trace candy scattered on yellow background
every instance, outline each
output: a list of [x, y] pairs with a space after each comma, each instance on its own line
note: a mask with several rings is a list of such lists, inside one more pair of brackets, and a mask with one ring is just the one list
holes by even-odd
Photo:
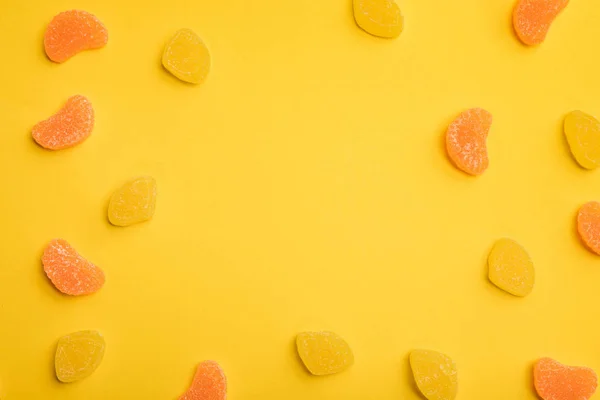
[[501, 289], [516, 296], [523, 297], [528, 295], [533, 289], [535, 278], [535, 272], [533, 263], [530, 257], [524, 248], [516, 242], [510, 239], [503, 238], [497, 241], [494, 245], [488, 257], [488, 275], [491, 282]]
[[568, 4], [570, 0], [518, 0], [513, 11], [513, 24], [516, 34], [523, 43], [529, 45], [537, 45], [543, 42], [553, 22], [558, 15]]
[[456, 398], [458, 387], [458, 377], [456, 364], [449, 356], [435, 351], [427, 350], [415, 350], [410, 353], [410, 364], [416, 384], [421, 393], [429, 400], [452, 400]]
[[176, 77], [185, 82], [197, 84], [201, 83], [206, 79], [211, 67], [211, 57], [208, 49], [202, 40], [196, 33], [189, 29], [181, 29], [170, 39], [165, 48], [162, 59], [163, 66]]
[[106, 345], [103, 336], [97, 331], [88, 330], [77, 332], [61, 337], [58, 341], [55, 358], [55, 369], [58, 380], [65, 383], [69, 383], [81, 380], [91, 375], [98, 367], [103, 359]]
[[535, 362], [533, 371], [534, 385], [538, 394], [542, 400], [587, 400], [591, 398], [595, 392], [598, 384], [598, 379], [595, 371], [587, 367], [576, 367], [564, 365], [557, 361], [550, 358], [541, 358]]
[[375, 36], [385, 38], [395, 38], [400, 35], [404, 27], [404, 19], [397, 3], [393, 0], [353, 0], [354, 16], [356, 22], [358, 26], [368, 33]]
[[227, 381], [225, 373], [217, 362], [213, 361], [203, 361], [197, 368], [192, 384], [189, 388], [178, 400], [226, 400], [227, 396]]
[[338, 373], [344, 370], [353, 364], [354, 360], [354, 356], [350, 347], [346, 341], [338, 335], [332, 332], [304, 332], [297, 335], [296, 340], [297, 350], [300, 357], [305, 366], [312, 375], [326, 375]]
[[45, 273], [57, 289], [65, 294], [76, 296], [92, 294], [99, 290], [105, 283], [105, 276], [102, 270], [79, 254], [65, 239], [53, 239], [46, 247], [43, 253], [42, 262]]
[[600, 164], [600, 122], [594, 117], [581, 111], [572, 111], [565, 117], [564, 124], [564, 132], [572, 154], [574, 158], [580, 166], [586, 169], [596, 169]]
[[82, 142], [88, 138], [92, 131], [94, 126], [94, 111], [91, 103], [85, 96], [77, 95], [69, 98], [65, 104], [58, 112], [47, 119], [38, 123], [33, 127], [32, 134], [35, 141], [42, 147], [52, 150], [59, 150], [74, 146]]
[[151, 177], [140, 177], [128, 182], [115, 191], [111, 197], [108, 209], [108, 218], [111, 224], [123, 227], [150, 220], [154, 214], [156, 205], [157, 189], [157, 185], [155, 179]]

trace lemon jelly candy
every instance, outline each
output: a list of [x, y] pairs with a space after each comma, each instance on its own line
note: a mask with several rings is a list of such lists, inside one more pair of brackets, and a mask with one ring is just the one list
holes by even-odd
[[401, 33], [404, 26], [404, 21], [399, 7], [394, 0], [353, 0], [354, 17], [357, 24], [361, 29], [374, 36], [386, 38], [397, 38]]
[[414, 378], [418, 388], [423, 395], [429, 400], [452, 400], [456, 398], [458, 381], [456, 365], [452, 359], [446, 355], [438, 352], [425, 350], [415, 350], [410, 353], [410, 363]]
[[61, 337], [58, 342], [55, 358], [55, 364], [56, 376], [61, 382], [68, 383], [77, 381], [85, 378], [91, 375], [99, 366], [103, 358], [105, 351], [105, 343], [104, 339], [100, 333], [96, 331], [81, 331]]
[[597, 387], [598, 381], [597, 375], [591, 368], [566, 366], [550, 358], [542, 358], [535, 362], [533, 372], [535, 389], [540, 397], [544, 400], [587, 400], [591, 398], [595, 392]]
[[304, 364], [310, 373], [314, 375], [326, 375], [340, 372], [352, 365], [354, 361], [354, 356], [347, 342], [338, 335], [331, 332], [304, 332], [297, 335], [296, 342], [299, 355]]
[[589, 170], [597, 168], [600, 164], [600, 122], [596, 118], [581, 111], [572, 111], [565, 117], [564, 124], [564, 132], [572, 154], [578, 164], [582, 167]]
[[488, 275], [491, 282], [499, 288], [515, 296], [523, 297], [529, 294], [533, 289], [535, 277], [535, 273], [533, 264], [527, 252], [519, 244], [512, 240], [504, 238], [497, 241], [494, 245], [488, 257]]
[[204, 361], [198, 366], [190, 388], [177, 400], [225, 400], [227, 396], [227, 381], [224, 372], [216, 361]]
[[151, 177], [141, 177], [127, 183], [113, 193], [109, 203], [108, 214], [109, 221], [116, 226], [127, 226], [149, 220], [153, 217], [155, 210], [157, 191], [156, 181]]
[[191, 83], [198, 84], [203, 82], [206, 78], [210, 70], [211, 64], [211, 57], [208, 49], [199, 36], [190, 29], [180, 29], [167, 44], [164, 50], [162, 61], [163, 67], [180, 80]]

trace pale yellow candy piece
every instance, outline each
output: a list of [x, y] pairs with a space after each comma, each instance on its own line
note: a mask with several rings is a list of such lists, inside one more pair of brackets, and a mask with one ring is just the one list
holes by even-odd
[[572, 154], [575, 159], [580, 166], [586, 169], [594, 169], [600, 166], [600, 122], [592, 116], [581, 111], [572, 111], [565, 117], [564, 124], [564, 132]]
[[118, 226], [128, 226], [137, 223], [149, 220], [153, 217], [155, 210], [157, 191], [156, 181], [151, 177], [141, 177], [127, 183], [113, 193], [108, 208], [108, 217], [111, 224]]
[[438, 352], [425, 350], [413, 350], [410, 355], [410, 363], [414, 378], [418, 388], [425, 397], [429, 400], [452, 400], [456, 398], [458, 385], [457, 368], [453, 360], [446, 355]]
[[397, 38], [401, 33], [404, 26], [404, 21], [399, 7], [394, 0], [353, 0], [354, 15], [357, 25], [369, 34], [380, 37], [387, 38]]
[[105, 343], [104, 339], [98, 331], [82, 331], [67, 335], [59, 339], [55, 357], [55, 369], [57, 378], [62, 382], [67, 383], [74, 382], [85, 378], [91, 375], [99, 366], [103, 358], [105, 351]]
[[504, 238], [497, 241], [494, 245], [488, 257], [488, 272], [490, 281], [501, 289], [513, 295], [523, 297], [529, 294], [533, 289], [535, 278], [535, 273], [533, 263], [525, 249], [513, 240]]
[[347, 342], [338, 335], [331, 332], [304, 332], [297, 335], [296, 342], [299, 355], [307, 369], [314, 375], [326, 375], [340, 372], [352, 365], [354, 361], [354, 356]]
[[205, 80], [210, 70], [211, 64], [211, 57], [208, 49], [199, 36], [190, 29], [180, 29], [167, 44], [164, 51], [162, 59], [163, 66], [176, 77], [183, 81], [198, 84]]

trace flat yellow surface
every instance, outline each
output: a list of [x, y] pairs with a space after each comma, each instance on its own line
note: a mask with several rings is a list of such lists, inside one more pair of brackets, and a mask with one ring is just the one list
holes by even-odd
[[[583, 202], [600, 199], [600, 173], [581, 170], [570, 156], [561, 129], [563, 115], [576, 108], [600, 117], [600, 81], [598, 49], [600, 6], [592, 1], [573, 1], [556, 21], [542, 47], [528, 49], [518, 42], [509, 23], [514, 0], [399, 1], [407, 25], [399, 39], [391, 41], [369, 37], [354, 24], [350, 0], [246, 1], [40, 1], [2, 0], [0, 47], [3, 55], [0, 84], [2, 196], [0, 288], [0, 398], [8, 400], [176, 399], [190, 384], [196, 364], [205, 359], [219, 360], [228, 375], [230, 400], [371, 400], [420, 399], [409, 374], [408, 352], [416, 348], [439, 350], [453, 357], [459, 368], [459, 400], [535, 399], [530, 378], [532, 362], [541, 355], [599, 370], [600, 259], [583, 248], [575, 233], [574, 214]], [[443, 145], [444, 128], [462, 109], [475, 106], [486, 108], [495, 116], [489, 139], [490, 168], [483, 176], [474, 179], [454, 169], [447, 159]], [[109, 28], [110, 41], [105, 49], [83, 53], [59, 66], [45, 59], [42, 44], [43, 30], [54, 14], [75, 7], [95, 13]], [[62, 297], [46, 279], [39, 259], [44, 245], [54, 237], [63, 237], [106, 272], [108, 282], [99, 293], [85, 298]], [[53, 153], [39, 148], [29, 136], [33, 124], [57, 111], [68, 97], [79, 93], [90, 97], [97, 115], [94, 133], [83, 145]], [[106, 357], [94, 376], [67, 386], [56, 381], [51, 367], [57, 338], [84, 328], [101, 330], [107, 341]], [[486, 278], [486, 256], [499, 237], [513, 237], [529, 251], [538, 272], [531, 296], [520, 300], [498, 290]], [[355, 351], [356, 365], [339, 375], [315, 379], [307, 374], [294, 352], [294, 334], [304, 330], [332, 330], [343, 336]], [[203, 86], [185, 85], [160, 67], [162, 46], [176, 30], [185, 27], [195, 30], [212, 50], [213, 69]], [[155, 176], [160, 191], [153, 221], [124, 229], [110, 226], [105, 215], [110, 194], [125, 181], [140, 175]]]

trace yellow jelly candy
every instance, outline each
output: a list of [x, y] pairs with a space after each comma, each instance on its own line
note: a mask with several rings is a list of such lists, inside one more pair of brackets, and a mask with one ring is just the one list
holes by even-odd
[[180, 29], [167, 44], [164, 51], [162, 59], [163, 66], [176, 77], [181, 80], [186, 82], [198, 84], [204, 81], [208, 74], [211, 66], [211, 58], [207, 47], [198, 35], [189, 29]]
[[403, 30], [404, 24], [403, 18], [399, 7], [394, 0], [353, 0], [354, 17], [357, 24], [363, 30], [372, 35], [385, 38], [395, 38], [399, 36]]
[[572, 154], [575, 159], [580, 166], [586, 169], [594, 169], [600, 166], [600, 122], [596, 118], [581, 111], [572, 111], [565, 117], [564, 124], [564, 132]]
[[528, 254], [523, 247], [514, 241], [509, 239], [500, 239], [494, 245], [488, 257], [488, 275], [491, 282], [501, 289], [513, 295], [523, 297], [527, 295], [532, 291], [535, 279], [535, 273], [533, 264]]
[[103, 337], [96, 331], [82, 331], [67, 335], [59, 339], [55, 357], [55, 369], [57, 378], [62, 382], [68, 383], [77, 381], [85, 378], [91, 375], [99, 366], [103, 358], [105, 351], [105, 342]]
[[414, 378], [418, 388], [423, 395], [429, 400], [454, 400], [457, 394], [457, 386], [458, 382], [456, 365], [452, 359], [446, 355], [438, 352], [425, 350], [416, 350], [411, 352], [410, 357], [410, 363]]
[[142, 177], [129, 182], [114, 192], [110, 200], [108, 211], [108, 218], [112, 225], [119, 226], [128, 226], [137, 223], [149, 220], [154, 216], [157, 192], [156, 181], [151, 177]]
[[304, 332], [297, 335], [296, 342], [299, 355], [307, 369], [314, 375], [325, 375], [337, 373], [342, 371], [354, 363], [354, 358], [353, 354], [347, 342], [338, 335], [331, 332]]

